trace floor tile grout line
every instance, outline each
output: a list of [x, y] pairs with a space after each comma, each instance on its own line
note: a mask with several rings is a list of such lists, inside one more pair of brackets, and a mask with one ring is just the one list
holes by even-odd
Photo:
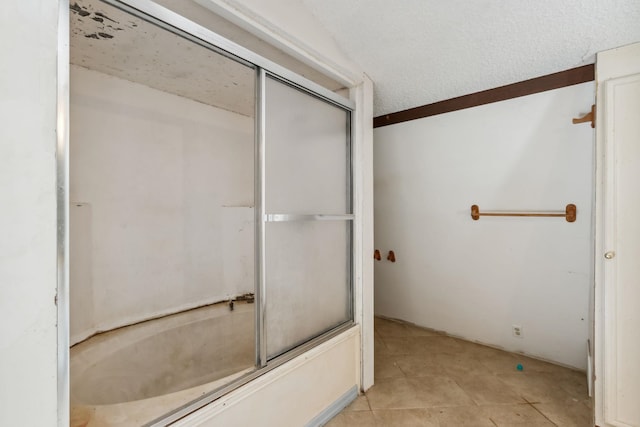
[[[474, 406], [479, 408], [481, 405], [466, 391], [464, 387], [463, 387], [459, 384], [457, 379], [453, 378], [450, 377], [450, 378], [474, 404]], [[465, 405], [468, 406], [473, 406], [471, 405]]]
[[533, 404], [535, 403], [530, 402], [525, 398], [523, 396], [523, 398], [532, 408], [546, 419], [552, 424], [557, 427], [558, 427], [558, 424], [557, 424], [548, 417]]

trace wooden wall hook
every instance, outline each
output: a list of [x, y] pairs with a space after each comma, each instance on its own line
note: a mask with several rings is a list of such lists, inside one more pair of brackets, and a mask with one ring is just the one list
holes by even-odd
[[379, 250], [377, 249], [375, 249], [374, 254], [374, 259], [380, 261], [381, 259], [381, 254]]
[[572, 119], [572, 123], [575, 124], [583, 123], [591, 121], [591, 127], [595, 129], [596, 113], [596, 106], [592, 104], [591, 111], [591, 112], [582, 117]]
[[396, 260], [395, 256], [394, 251], [390, 250], [388, 254], [387, 259], [388, 260], [392, 262], [396, 262]]

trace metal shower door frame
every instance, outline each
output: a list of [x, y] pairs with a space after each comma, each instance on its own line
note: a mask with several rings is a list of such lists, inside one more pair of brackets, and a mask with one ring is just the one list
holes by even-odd
[[[230, 383], [180, 407], [147, 424], [149, 426], [165, 426], [207, 405], [220, 397], [340, 334], [353, 326], [354, 310], [354, 238], [355, 222], [353, 194], [353, 130], [352, 122], [355, 102], [339, 95], [251, 51], [184, 17], [149, 0], [99, 0], [242, 64], [254, 69], [256, 74], [255, 161], [255, 219], [256, 301], [258, 309], [256, 315], [256, 370]], [[273, 359], [267, 360], [265, 325], [266, 302], [265, 298], [266, 284], [264, 272], [265, 258], [265, 224], [269, 222], [311, 220], [312, 221], [341, 220], [350, 222], [349, 242], [347, 246], [349, 299], [349, 320], [338, 326]], [[348, 113], [346, 136], [347, 145], [347, 206], [351, 213], [340, 215], [289, 215], [285, 214], [269, 215], [265, 214], [265, 104], [265, 81], [267, 76], [297, 89], [309, 95], [340, 108]], [[56, 156], [57, 164], [57, 267], [58, 341], [58, 426], [69, 426], [69, 360], [69, 220], [68, 216], [69, 184], [69, 0], [59, 0], [57, 136]]]

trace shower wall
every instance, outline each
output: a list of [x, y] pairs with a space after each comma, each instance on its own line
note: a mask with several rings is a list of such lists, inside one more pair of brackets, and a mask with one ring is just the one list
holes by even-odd
[[71, 296], [71, 342], [76, 342], [95, 332], [225, 299], [254, 290], [254, 171], [253, 118], [234, 113], [80, 67], [71, 66], [70, 200]]

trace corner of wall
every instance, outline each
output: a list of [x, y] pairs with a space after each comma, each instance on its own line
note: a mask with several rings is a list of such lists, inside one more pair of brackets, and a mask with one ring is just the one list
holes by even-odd
[[293, 57], [311, 67], [335, 79], [348, 87], [352, 87], [360, 82], [360, 69], [342, 51], [334, 40], [311, 13], [299, 2], [294, 2], [287, 0], [195, 0], [196, 2], [270, 44], [282, 50]]

